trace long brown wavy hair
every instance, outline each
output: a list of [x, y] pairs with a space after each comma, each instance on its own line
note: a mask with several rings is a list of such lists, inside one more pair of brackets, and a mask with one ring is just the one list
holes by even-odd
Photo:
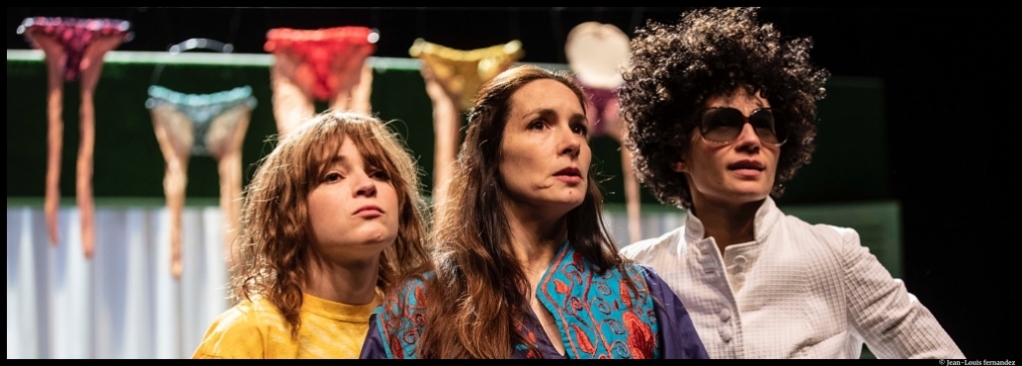
[[[530, 316], [529, 301], [532, 290], [520, 262], [512, 251], [509, 218], [504, 208], [510, 199], [499, 168], [501, 145], [514, 93], [524, 85], [536, 80], [549, 79], [558, 81], [573, 91], [585, 110], [585, 95], [567, 74], [551, 72], [534, 66], [520, 66], [506, 71], [487, 82], [482, 88], [470, 113], [466, 139], [460, 151], [448, 193], [437, 208], [432, 232], [429, 240], [434, 250], [435, 276], [427, 276], [426, 283], [424, 330], [419, 341], [418, 351], [421, 358], [509, 358], [517, 343], [533, 347], [517, 330], [520, 320]], [[593, 169], [589, 169], [587, 190], [583, 203], [566, 214], [569, 243], [602, 273], [623, 263], [606, 231], [602, 218], [602, 195]]]
[[424, 202], [420, 194], [419, 172], [414, 160], [396, 135], [379, 119], [359, 113], [327, 111], [308, 121], [282, 139], [273, 151], [261, 160], [244, 198], [239, 237], [242, 257], [232, 276], [232, 292], [236, 300], [264, 297], [277, 307], [291, 327], [292, 335], [296, 337], [300, 325], [299, 312], [303, 297], [301, 286], [306, 276], [310, 259], [316, 254], [310, 244], [311, 234], [307, 195], [318, 183], [345, 137], [350, 137], [368, 164], [387, 172], [396, 191], [400, 210], [398, 235], [393, 245], [384, 250], [380, 257], [377, 286], [386, 291], [401, 275], [418, 270], [429, 262], [424, 248], [425, 228], [423, 217]]

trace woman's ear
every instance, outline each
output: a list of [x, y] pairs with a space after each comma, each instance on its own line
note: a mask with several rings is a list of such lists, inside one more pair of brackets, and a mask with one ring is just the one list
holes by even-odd
[[678, 160], [677, 160], [671, 164], [671, 169], [679, 173], [689, 173], [687, 164], [683, 158], [678, 158]]

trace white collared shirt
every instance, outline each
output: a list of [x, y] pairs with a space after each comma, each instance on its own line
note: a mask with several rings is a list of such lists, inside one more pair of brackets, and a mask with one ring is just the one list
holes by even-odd
[[622, 249], [622, 255], [652, 267], [670, 286], [685, 304], [710, 358], [858, 358], [864, 341], [878, 358], [964, 358], [963, 354], [929, 311], [910, 294], [900, 280], [892, 278], [890, 274], [860, 241], [855, 230], [827, 225], [811, 225], [793, 216], [785, 216], [768, 197], [755, 215], [754, 241], [727, 246], [722, 257], [713, 237], [704, 238], [703, 224], [690, 212], [683, 226], [657, 238], [640, 241]]

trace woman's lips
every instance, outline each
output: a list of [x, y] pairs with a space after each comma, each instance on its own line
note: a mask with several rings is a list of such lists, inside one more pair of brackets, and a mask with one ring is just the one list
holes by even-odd
[[762, 175], [762, 174], [765, 169], [765, 165], [755, 160], [744, 160], [732, 163], [727, 166], [728, 170], [733, 172], [741, 177], [750, 178], [756, 178]]
[[557, 179], [570, 183], [578, 183], [582, 181], [581, 171], [578, 168], [571, 167], [562, 169], [554, 174]]
[[726, 167], [730, 170], [753, 170], [762, 171], [766, 169], [764, 164], [754, 160], [740, 160], [742, 161], [733, 162]]
[[356, 210], [353, 215], [362, 216], [376, 216], [381, 215], [385, 212], [377, 206], [373, 205], [365, 205]]

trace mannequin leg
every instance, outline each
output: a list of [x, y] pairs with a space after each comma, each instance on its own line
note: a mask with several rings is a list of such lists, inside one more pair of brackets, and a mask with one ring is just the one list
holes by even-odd
[[211, 153], [218, 163], [218, 169], [220, 180], [220, 206], [223, 219], [224, 245], [225, 257], [228, 270], [242, 263], [239, 243], [237, 239], [240, 227], [242, 196], [242, 151], [244, 140], [250, 120], [251, 110], [246, 107], [238, 107], [214, 119], [209, 133], [207, 145]]
[[76, 168], [76, 197], [77, 205], [80, 210], [83, 251], [86, 258], [91, 258], [94, 251], [94, 202], [92, 196], [92, 186], [95, 132], [93, 101], [93, 90], [86, 87], [85, 79], [88, 73], [84, 72], [82, 76], [82, 86], [79, 124], [80, 122], [80, 140]]
[[350, 75], [338, 75], [338, 77], [348, 78], [348, 81], [341, 83], [342, 87], [334, 98], [331, 104], [331, 109], [341, 111], [341, 110], [365, 113], [371, 113], [371, 105], [370, 101], [373, 75], [371, 66], [367, 65], [349, 71]]
[[82, 241], [85, 258], [91, 258], [94, 252], [95, 242], [94, 227], [94, 205], [92, 185], [95, 137], [94, 94], [102, 71], [104, 55], [121, 43], [123, 39], [121, 35], [100, 37], [86, 50], [80, 65], [81, 72], [80, 77], [81, 98], [80, 111], [80, 142], [76, 170], [76, 196], [81, 218]]
[[349, 88], [339, 88], [333, 98], [330, 102], [330, 109], [334, 111], [347, 111], [351, 110], [351, 106], [353, 103], [352, 98], [352, 94], [353, 90]]
[[373, 67], [366, 61], [361, 69], [361, 75], [352, 92], [350, 108], [351, 110], [367, 114], [371, 114], [371, 96], [373, 77]]
[[[453, 175], [453, 164], [456, 158], [459, 142], [459, 132], [461, 125], [459, 113], [455, 103], [450, 99], [433, 100], [434, 131], [435, 135], [434, 160], [434, 178], [433, 202], [437, 203], [445, 197], [447, 186]], [[434, 82], [433, 86], [440, 87]], [[431, 88], [429, 83], [426, 88]]]
[[315, 112], [313, 101], [309, 92], [301, 88], [294, 78], [297, 65], [293, 57], [285, 54], [275, 54], [274, 64], [271, 68], [271, 82], [273, 111], [278, 129], [278, 139], [282, 139], [292, 130], [297, 127], [304, 121], [314, 116]]
[[183, 265], [181, 261], [181, 242], [182, 216], [185, 199], [187, 180], [187, 167], [189, 156], [189, 151], [193, 141], [191, 121], [171, 108], [165, 106], [155, 108], [151, 110], [156, 136], [166, 163], [164, 183], [164, 188], [170, 219], [171, 272], [175, 278], [179, 278], [183, 269]]
[[630, 150], [622, 146], [621, 151], [622, 167], [624, 183], [630, 243], [636, 242], [642, 239], [641, 224], [641, 198], [639, 186], [632, 167]]
[[370, 98], [372, 78], [372, 69], [367, 63], [367, 57], [374, 48], [367, 46], [352, 46], [348, 54], [335, 56], [331, 68], [331, 84], [337, 85], [337, 91], [331, 104], [332, 110], [345, 110], [370, 113]]
[[61, 158], [63, 130], [62, 111], [63, 101], [62, 96], [64, 83], [63, 72], [66, 56], [61, 46], [47, 36], [37, 36], [35, 40], [45, 52], [48, 72], [47, 89], [47, 168], [46, 173], [44, 209], [50, 244], [57, 245], [59, 241], [59, 219]]
[[627, 130], [623, 122], [619, 116], [619, 102], [615, 99], [608, 102], [602, 117], [604, 122], [608, 124], [606, 127], [609, 135], [621, 144], [620, 151], [621, 151], [622, 169], [623, 174], [630, 243], [636, 242], [642, 239], [641, 224], [641, 196], [640, 187], [637, 181], [632, 165], [632, 157], [630, 151], [622, 145], [626, 138]]
[[228, 268], [232, 268], [240, 262], [239, 246], [236, 242], [240, 223], [242, 192], [241, 151], [235, 151], [221, 157], [218, 161], [218, 169], [220, 176], [220, 203], [223, 219], [225, 254]]

